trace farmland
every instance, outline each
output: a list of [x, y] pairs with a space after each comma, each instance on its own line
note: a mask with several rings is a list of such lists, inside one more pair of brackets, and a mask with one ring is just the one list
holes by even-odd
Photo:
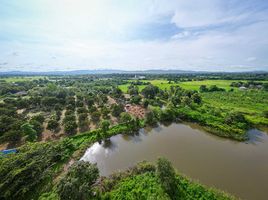
[[[83, 183], [83, 190], [89, 191], [86, 197], [96, 199], [117, 197], [121, 200], [127, 189], [130, 199], [138, 193], [142, 199], [154, 198], [156, 194], [163, 199], [171, 199], [172, 195], [179, 196], [183, 199], [191, 198], [210, 199], [233, 199], [232, 196], [191, 181], [174, 170], [170, 163], [166, 160], [160, 160], [155, 164], [144, 163], [121, 173], [116, 173], [110, 178], [101, 178], [95, 165], [78, 161], [87, 148], [97, 142], [108, 140], [112, 136], [120, 134], [130, 136], [137, 134], [143, 128], [149, 128], [176, 123], [192, 122], [197, 124], [209, 133], [226, 139], [242, 142], [249, 140], [248, 130], [268, 128], [268, 108], [267, 75], [228, 75], [232, 78], [227, 80], [224, 74], [216, 77], [193, 75], [150, 75], [147, 79], [134, 80], [132, 75], [109, 74], [107, 75], [96, 75], [45, 77], [36, 76], [30, 77], [2, 77], [0, 88], [1, 97], [0, 136], [1, 149], [16, 149], [16, 153], [2, 156], [0, 160], [0, 176], [3, 181], [0, 185], [2, 199], [69, 199], [66, 188], [70, 187], [75, 191], [72, 195], [74, 199], [80, 199], [82, 194], [76, 187], [89, 173], [91, 181]], [[173, 182], [162, 185], [158, 183], [165, 180], [163, 173], [168, 173]], [[146, 181], [148, 187], [143, 187]]]
[[[149, 82], [154, 85], [162, 89], [169, 89], [171, 85], [172, 86], [179, 86], [185, 89], [190, 90], [199, 90], [199, 89], [201, 85], [205, 85], [209, 86], [216, 85], [221, 88], [228, 90], [232, 88], [230, 85], [232, 82], [237, 81], [242, 81], [240, 80], [212, 80], [194, 81], [188, 81], [176, 83], [173, 82], [169, 83], [169, 81], [164, 79], [160, 79], [162, 80], [140, 80], [143, 82]], [[125, 84], [123, 85], [119, 85], [119, 87], [123, 92], [127, 92], [127, 89], [130, 84]], [[144, 85], [140, 85], [139, 88], [141, 90], [145, 87]], [[129, 80], [129, 82], [133, 82], [131, 81]]]

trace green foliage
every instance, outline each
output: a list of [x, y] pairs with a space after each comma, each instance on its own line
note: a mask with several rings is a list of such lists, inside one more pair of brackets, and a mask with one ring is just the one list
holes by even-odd
[[28, 123], [26, 123], [22, 125], [21, 128], [21, 129], [24, 135], [25, 134], [27, 136], [27, 140], [30, 141], [35, 141], [37, 138], [37, 131], [33, 128], [34, 126]]
[[19, 149], [19, 153], [7, 156], [0, 159], [0, 177], [1, 181], [0, 186], [0, 199], [4, 199], [11, 200], [16, 199], [21, 200], [30, 199], [35, 196], [38, 196], [40, 190], [52, 177], [56, 165], [66, 160], [73, 153], [74, 149], [73, 145], [64, 139], [63, 141], [56, 143], [30, 143], [26, 145]]
[[135, 95], [131, 97], [130, 102], [130, 103], [135, 104], [140, 104], [140, 103], [142, 99], [143, 98], [139, 95]]
[[159, 184], [158, 185], [157, 179], [153, 173], [145, 173], [143, 174], [126, 178], [117, 185], [116, 184], [116, 189], [112, 190], [110, 193], [106, 193], [103, 198], [103, 199], [132, 200], [134, 199], [145, 200], [149, 199], [154, 200], [167, 200], [170, 198], [165, 193]]
[[121, 104], [113, 104], [112, 107], [112, 115], [116, 117], [119, 117], [122, 112], [124, 112], [124, 106]]
[[127, 172], [116, 173], [111, 176], [104, 178], [96, 186], [97, 191], [98, 189], [100, 195], [100, 199], [115, 199], [120, 200], [131, 199], [145, 199], [143, 200], [152, 199], [159, 199], [163, 200], [176, 199], [187, 200], [191, 199], [222, 200], [232, 200], [235, 198], [229, 195], [222, 192], [212, 189], [191, 181], [188, 178], [175, 173], [175, 172], [169, 161], [165, 159], [160, 159], [157, 163], [156, 167], [150, 163], [146, 162], [139, 163], [138, 165], [126, 171]]
[[109, 130], [110, 122], [107, 120], [103, 120], [100, 125], [101, 130], [105, 133]]
[[33, 120], [37, 121], [42, 124], [45, 120], [45, 117], [41, 114], [39, 114], [34, 116], [30, 119]]
[[128, 123], [132, 120], [132, 116], [128, 113], [126, 112], [124, 112], [120, 114], [120, 122], [123, 123]]
[[91, 116], [91, 120], [95, 123], [99, 122], [101, 115], [102, 114], [98, 111], [96, 111], [92, 113]]
[[47, 124], [47, 129], [52, 131], [56, 131], [59, 127], [59, 124], [57, 120], [55, 119], [50, 119]]
[[159, 88], [158, 87], [151, 84], [150, 84], [143, 89], [142, 90], [141, 92], [144, 96], [146, 98], [152, 99], [156, 97], [156, 96], [159, 92]]
[[92, 184], [95, 182], [99, 175], [99, 172], [97, 166], [83, 161], [79, 161], [75, 163], [74, 163], [69, 170], [66, 175], [62, 178], [57, 186], [57, 191], [61, 200], [85, 200], [89, 199], [93, 196], [91, 188]]
[[155, 113], [152, 111], [150, 111], [146, 113], [145, 116], [145, 124], [152, 125], [156, 125], [158, 121], [156, 115], [155, 117]]
[[179, 192], [179, 188], [177, 187], [176, 180], [176, 174], [174, 169], [171, 164], [167, 159], [163, 158], [159, 158], [157, 161], [156, 168], [156, 174], [163, 189], [170, 197], [172, 199], [181, 199], [178, 197], [182, 196]]
[[65, 121], [64, 127], [64, 131], [69, 135], [75, 134], [77, 130], [77, 126], [78, 127], [75, 121], [67, 121], [66, 123]]

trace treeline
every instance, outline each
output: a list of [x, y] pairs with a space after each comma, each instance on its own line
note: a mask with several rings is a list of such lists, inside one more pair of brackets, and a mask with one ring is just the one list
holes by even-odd
[[263, 90], [268, 91], [268, 82], [263, 82], [253, 81], [241, 82], [243, 81], [239, 81], [237, 82], [233, 82], [229, 85], [232, 87], [243, 87], [251, 89], [265, 89]]

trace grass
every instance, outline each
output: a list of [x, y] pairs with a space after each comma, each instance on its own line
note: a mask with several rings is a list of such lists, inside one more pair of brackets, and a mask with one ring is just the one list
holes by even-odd
[[13, 82], [20, 82], [29, 81], [41, 79], [45, 78], [45, 76], [20, 76], [16, 77], [8, 77], [0, 78], [0, 81]]
[[[229, 87], [232, 82], [240, 81], [242, 80], [211, 80], [195, 81], [191, 81], [176, 83], [172, 82], [170, 85], [167, 80], [162, 79], [158, 79], [156, 80], [142, 80], [142, 82], [149, 82], [154, 85], [159, 87], [161, 89], [168, 89], [172, 86], [179, 86], [185, 89], [190, 90], [199, 90], [199, 88], [201, 85], [205, 85], [209, 87], [209, 86], [216, 85], [221, 88], [223, 88], [227, 90], [229, 90], [233, 87]], [[125, 84], [123, 85], [119, 85], [119, 88], [125, 93], [127, 92], [128, 86], [131, 84]], [[140, 85], [139, 88], [141, 90], [145, 87], [147, 87], [144, 85]], [[237, 88], [233, 88], [236, 90], [237, 90]], [[132, 81], [131, 79], [130, 83]]]
[[202, 93], [203, 102], [219, 109], [225, 110], [227, 112], [235, 111], [244, 113], [246, 117], [252, 124], [259, 125], [268, 125], [268, 119], [263, 117], [263, 111], [268, 110], [268, 92], [259, 91], [255, 90], [250, 90], [252, 91], [246, 91], [224, 92]]

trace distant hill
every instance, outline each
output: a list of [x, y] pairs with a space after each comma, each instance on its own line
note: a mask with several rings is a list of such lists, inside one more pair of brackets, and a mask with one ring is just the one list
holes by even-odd
[[[233, 73], [231, 72], [216, 72], [200, 71], [196, 71], [176, 70], [162, 70], [158, 69], [152, 70], [145, 70], [129, 71], [125, 70], [107, 69], [101, 69], [99, 70], [83, 70], [63, 71], [54, 71], [40, 72], [20, 71], [14, 71], [0, 72], [0, 76], [11, 75], [17, 76], [24, 75], [30, 75], [28, 76], [35, 75], [78, 75], [97, 74], [183, 74], [192, 73], [190, 74], [197, 73], [207, 73], [205, 74], [214, 73]], [[251, 72], [232, 72], [235, 73], [268, 73], [264, 71], [253, 71]]]

